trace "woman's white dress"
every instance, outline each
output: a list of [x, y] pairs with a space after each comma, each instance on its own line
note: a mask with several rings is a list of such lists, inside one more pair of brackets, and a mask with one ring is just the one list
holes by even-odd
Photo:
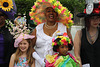
[[[52, 39], [56, 34], [57, 31], [60, 31], [62, 33], [67, 32], [66, 28], [67, 27], [62, 24], [63, 23], [58, 23], [58, 27], [56, 31], [53, 33], [52, 37], [49, 36], [44, 33], [43, 28], [44, 23], [40, 24], [36, 27], [36, 35], [37, 37], [35, 49], [38, 54], [41, 58], [46, 58], [44, 57], [48, 54], [52, 55], [53, 54], [52, 43]], [[43, 67], [37, 62], [39, 61], [35, 60], [35, 67]]]

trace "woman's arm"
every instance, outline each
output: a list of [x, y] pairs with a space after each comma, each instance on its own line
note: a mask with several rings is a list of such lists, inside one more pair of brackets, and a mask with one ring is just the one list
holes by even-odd
[[[42, 58], [37, 54], [39, 53], [35, 52], [34, 47], [33, 50], [32, 57], [36, 60], [42, 65], [44, 65], [44, 58]], [[33, 40], [33, 47], [35, 46], [36, 40], [36, 28], [35, 28], [31, 34], [32, 35], [34, 35], [35, 37]]]
[[76, 59], [80, 61], [80, 67], [82, 67], [81, 63], [80, 52], [81, 42], [81, 38], [82, 34], [80, 29], [78, 32], [77, 30], [74, 40], [74, 51], [76, 58]]
[[69, 29], [67, 27], [67, 33], [70, 39], [72, 40], [72, 36]]
[[10, 59], [9, 67], [14, 67], [14, 63], [15, 57], [15, 53], [13, 54], [12, 55]]
[[33, 65], [32, 63], [31, 67], [35, 67], [35, 59], [33, 59]]
[[34, 35], [35, 37], [35, 38], [32, 39], [32, 43], [34, 48], [36, 42], [36, 27], [31, 34], [32, 35]]

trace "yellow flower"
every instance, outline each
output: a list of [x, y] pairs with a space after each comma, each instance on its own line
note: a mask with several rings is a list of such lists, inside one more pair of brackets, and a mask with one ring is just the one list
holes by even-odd
[[49, 0], [48, 2], [53, 3], [51, 2], [55, 0]]
[[70, 23], [74, 21], [70, 20], [67, 22]]
[[57, 2], [56, 3], [55, 1], [54, 6], [57, 6]]
[[58, 14], [61, 14], [61, 10], [58, 9]]
[[11, 11], [9, 10], [13, 9], [13, 4], [12, 0], [1, 0], [0, 3], [0, 8], [2, 8], [2, 10], [7, 11]]
[[42, 2], [42, 0], [37, 0], [40, 2]]
[[48, 55], [46, 56], [46, 60], [50, 63], [52, 63], [56, 60], [54, 58], [59, 54], [55, 55], [52, 55], [54, 56]]
[[60, 57], [58, 58], [60, 59], [57, 59], [54, 65], [55, 67], [59, 67], [57, 66], [64, 60], [62, 56]]

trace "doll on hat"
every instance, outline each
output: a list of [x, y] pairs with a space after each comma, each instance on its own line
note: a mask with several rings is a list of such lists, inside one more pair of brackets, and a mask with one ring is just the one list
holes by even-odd
[[46, 61], [44, 62], [46, 62], [45, 66], [48, 67], [79, 67], [79, 62], [74, 58], [76, 57], [72, 56], [73, 55], [68, 52], [69, 51], [72, 49], [71, 41], [68, 36], [67, 33], [63, 33], [63, 35], [58, 35], [52, 39], [52, 43], [53, 49], [54, 52], [58, 52], [56, 54], [52, 55], [47, 55], [46, 57]]

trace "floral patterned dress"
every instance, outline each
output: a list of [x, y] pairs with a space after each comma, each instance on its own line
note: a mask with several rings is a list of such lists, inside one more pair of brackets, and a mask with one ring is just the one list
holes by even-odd
[[17, 64], [15, 63], [14, 67], [29, 67], [28, 63], [27, 65], [27, 61], [26, 57], [19, 57], [19, 62]]

